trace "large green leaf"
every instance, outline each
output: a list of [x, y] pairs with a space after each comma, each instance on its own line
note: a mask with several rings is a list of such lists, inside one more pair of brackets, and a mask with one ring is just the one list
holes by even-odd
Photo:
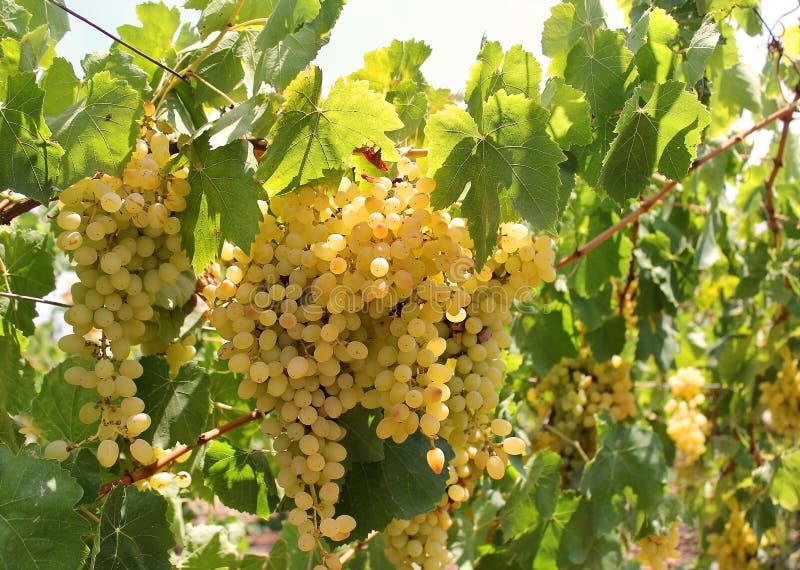
[[100, 466], [94, 453], [85, 447], [80, 447], [71, 451], [68, 458], [61, 462], [62, 468], [69, 472], [83, 490], [83, 495], [79, 504], [92, 504], [97, 500], [101, 483]]
[[42, 86], [44, 90], [44, 101], [43, 112], [45, 116], [52, 117], [57, 116], [75, 103], [80, 83], [74, 72], [72, 65], [69, 61], [60, 57], [56, 57], [44, 76]]
[[634, 26], [628, 41], [628, 48], [635, 52], [635, 62], [641, 79], [645, 81], [663, 82], [669, 79], [673, 72], [675, 54], [671, 45], [678, 35], [679, 28], [677, 22], [661, 8], [654, 8], [646, 12]]
[[29, 27], [31, 29], [44, 25], [48, 26], [50, 37], [57, 41], [61, 39], [70, 28], [67, 13], [47, 0], [15, 0], [15, 2], [25, 8], [31, 15]]
[[472, 65], [464, 96], [469, 112], [479, 121], [483, 102], [502, 89], [509, 94], [522, 94], [535, 101], [539, 101], [539, 85], [541, 81], [541, 68], [531, 53], [524, 51], [521, 45], [514, 45], [504, 55], [500, 42], [485, 42], [482, 46], [476, 62]]
[[379, 461], [385, 459], [384, 448], [384, 441], [377, 437], [375, 428], [381, 416], [376, 417], [375, 413], [368, 410], [359, 405], [340, 416], [336, 421], [348, 431], [341, 443], [347, 450], [347, 461], [358, 463], [367, 463]]
[[[438, 475], [430, 469], [425, 459], [426, 452], [430, 449], [430, 440], [418, 432], [399, 445], [391, 441], [386, 442], [384, 448], [385, 457], [382, 461], [366, 463], [354, 463], [343, 481], [337, 513], [349, 514], [357, 520], [357, 526], [350, 538], [355, 539], [363, 538], [372, 530], [381, 530], [394, 518], [408, 519], [431, 510], [444, 494], [447, 475], [447, 469]], [[440, 439], [435, 443], [444, 451], [447, 462], [453, 457], [453, 451], [447, 443]]]
[[626, 48], [623, 33], [604, 30], [594, 33], [593, 42], [583, 37], [569, 53], [564, 74], [567, 83], [586, 93], [586, 97], [596, 115], [607, 116], [621, 109], [626, 99], [626, 87], [632, 72], [632, 64], [633, 54]]
[[183, 245], [192, 256], [194, 269], [199, 275], [212, 259], [216, 258], [225, 240], [229, 241], [247, 250], [258, 231], [258, 224], [262, 218], [257, 201], [261, 196], [262, 190], [254, 178], [255, 161], [247, 142], [237, 140], [225, 146], [211, 150], [208, 145], [208, 136], [204, 136], [185, 147], [191, 163], [189, 179], [193, 191], [187, 198], [187, 208], [183, 215], [182, 224]]
[[212, 442], [207, 451], [204, 462], [204, 481], [215, 493], [223, 504], [235, 509], [267, 518], [277, 507], [279, 500], [277, 490], [267, 457], [262, 450], [241, 450], [224, 441], [217, 440]]
[[265, 152], [257, 174], [271, 195], [289, 190], [313, 180], [322, 178], [329, 172], [343, 172], [349, 166], [353, 150], [364, 145], [376, 146], [382, 149], [384, 158], [391, 161], [397, 157], [392, 141], [383, 133], [403, 126], [391, 104], [381, 95], [370, 90], [367, 82], [340, 79], [334, 84], [326, 100], [321, 100], [322, 74], [318, 68], [310, 67], [298, 76], [285, 91], [286, 102], [273, 131], [273, 140]]
[[320, 562], [319, 550], [315, 548], [312, 552], [308, 553], [302, 551], [296, 546], [299, 533], [296, 526], [286, 522], [283, 526], [279, 538], [273, 545], [271, 549], [266, 568], [269, 570], [307, 570], [309, 563], [312, 567]]
[[270, 83], [276, 90], [281, 91], [289, 85], [295, 77], [300, 72], [314, 59], [321, 48], [328, 43], [331, 30], [339, 17], [345, 0], [280, 0], [255, 42], [260, 55], [254, 74], [254, 91], [258, 91], [262, 83]]
[[[162, 60], [173, 48], [172, 40], [178, 28], [180, 21], [180, 12], [177, 7], [169, 8], [162, 2], [147, 2], [136, 5], [136, 13], [142, 26], [127, 24], [118, 27], [117, 31], [122, 39], [139, 48], [156, 60]], [[156, 65], [139, 55], [134, 55], [133, 63], [144, 70], [150, 75], [158, 69]], [[116, 52], [125, 49], [115, 43], [111, 49]]]
[[133, 486], [127, 487], [119, 485], [110, 492], [101, 511], [99, 532], [92, 561], [92, 570], [168, 570], [172, 568], [169, 559], [169, 552], [175, 545], [167, 518], [167, 504], [165, 499], [157, 493], [150, 491], [139, 491]]
[[561, 539], [557, 552], [557, 565], [553, 565], [560, 570], [618, 570], [624, 567], [620, 536], [617, 526], [619, 522], [615, 517], [613, 526], [599, 527], [596, 521], [599, 513], [604, 513], [610, 516], [616, 514], [609, 504], [583, 498], [577, 505], [572, 505], [571, 516], [561, 532]]
[[4, 37], [8, 36], [19, 39], [26, 33], [32, 16], [29, 11], [16, 2], [9, 0], [0, 1], [0, 34]]
[[371, 89], [383, 92], [387, 92], [396, 88], [403, 82], [410, 81], [419, 85], [425, 85], [425, 80], [420, 69], [431, 53], [431, 48], [424, 42], [411, 39], [406, 41], [393, 40], [389, 46], [368, 52], [364, 56], [364, 67], [350, 75], [351, 79], [370, 81]]
[[171, 447], [177, 442], [193, 442], [199, 434], [206, 430], [211, 409], [209, 394], [210, 380], [208, 375], [201, 369], [191, 364], [183, 365], [175, 379], [169, 378], [169, 366], [163, 358], [149, 356], [140, 360], [145, 372], [137, 381], [138, 391], [136, 395], [144, 400], [147, 412], [152, 418], [152, 425], [141, 437], [152, 443], [165, 447]]
[[[54, 261], [53, 242], [52, 236], [31, 230], [9, 229], [0, 229], [0, 259], [4, 263], [0, 270], [2, 277], [0, 281], [0, 290], [8, 290], [14, 293], [36, 297], [42, 297], [54, 289], [55, 283], [53, 265]], [[34, 330], [33, 320], [37, 315], [36, 304], [30, 301], [23, 301], [0, 297], [0, 316], [15, 326], [26, 336], [33, 334]]]
[[71, 570], [79, 566], [85, 555], [85, 548], [81, 538], [89, 529], [88, 522], [74, 511], [73, 507], [80, 499], [83, 492], [77, 482], [54, 461], [37, 458], [23, 453], [15, 457], [6, 446], [0, 446], [0, 567], [24, 570], [38, 570], [45, 567], [54, 570]]
[[544, 23], [542, 38], [542, 52], [550, 58], [549, 73], [554, 76], [563, 75], [567, 57], [574, 46], [583, 38], [590, 38], [603, 26], [605, 14], [600, 0], [570, 0], [555, 4], [551, 10], [551, 16]]
[[0, 146], [0, 188], [8, 188], [42, 202], [47, 202], [51, 194], [53, 182], [57, 179], [59, 172], [59, 159], [63, 153], [62, 147], [50, 139], [50, 131], [43, 119], [43, 109], [44, 93], [36, 84], [36, 76], [32, 73], [19, 73], [8, 78], [7, 82], [0, 82]]
[[79, 101], [52, 121], [53, 136], [65, 149], [62, 165], [62, 185], [68, 185], [97, 171], [103, 171], [112, 174], [121, 175], [125, 158], [129, 155], [140, 129], [135, 119], [141, 112], [142, 102], [138, 93], [124, 80], [112, 78], [109, 72], [103, 71], [94, 76], [86, 82]]
[[[231, 143], [249, 134], [259, 137], [264, 137], [276, 119], [276, 113], [282, 100], [276, 94], [260, 93], [238, 105], [233, 109], [224, 114], [209, 127], [208, 132], [210, 149], [214, 149]], [[259, 117], [260, 121], [254, 122], [253, 117]]]
[[568, 85], [560, 78], [551, 78], [547, 83], [542, 94], [542, 104], [550, 113], [548, 121], [548, 132], [562, 149], [568, 149], [574, 145], [586, 145], [592, 141], [591, 117], [591, 109], [582, 92]]
[[781, 456], [769, 489], [770, 497], [783, 508], [792, 511], [800, 510], [800, 451], [797, 451]]
[[509, 95], [500, 90], [484, 103], [481, 125], [464, 110], [452, 105], [429, 118], [425, 131], [429, 148], [428, 167], [438, 184], [431, 198], [435, 208], [445, 208], [457, 200], [469, 185], [463, 208], [476, 249], [476, 259], [481, 265], [495, 245], [500, 217], [500, 192], [508, 192], [518, 212], [537, 229], [550, 229], [557, 221], [560, 181], [558, 163], [565, 159], [558, 146], [547, 134], [547, 112], [535, 102], [521, 94]]
[[136, 91], [145, 96], [151, 91], [148, 81], [148, 75], [144, 70], [133, 63], [134, 57], [127, 52], [117, 51], [109, 52], [94, 52], [87, 54], [81, 62], [81, 66], [84, 71], [84, 78], [90, 78], [104, 71], [108, 71], [112, 78], [125, 80]]
[[706, 61], [713, 51], [717, 44], [721, 35], [718, 28], [713, 19], [707, 18], [695, 33], [691, 39], [681, 66], [684, 81], [689, 85], [693, 85], [703, 77], [705, 73], [705, 65]]
[[526, 315], [515, 324], [515, 339], [521, 351], [530, 362], [538, 374], [544, 377], [550, 369], [564, 358], [578, 356], [577, 332], [574, 326], [571, 309], [568, 305], [553, 303], [546, 310], [531, 316]]
[[80, 364], [80, 361], [72, 359], [60, 364], [44, 375], [41, 388], [32, 405], [32, 414], [46, 441], [61, 439], [71, 443], [79, 442], [94, 434], [97, 428], [96, 424], [89, 425], [81, 423], [78, 417], [80, 408], [86, 403], [99, 401], [99, 397], [96, 391], [69, 384], [64, 380], [64, 372], [69, 368]]
[[697, 145], [701, 142], [701, 132], [710, 122], [709, 113], [693, 93], [686, 91], [683, 83], [671, 81], [663, 84], [643, 86], [637, 89], [626, 104], [616, 128], [618, 134], [604, 162], [600, 178], [600, 184], [612, 198], [619, 202], [640, 195], [646, 187], [654, 170], [669, 178], [679, 180], [684, 176], [695, 157]]
[[32, 401], [36, 394], [34, 378], [35, 371], [28, 361], [22, 356], [16, 330], [12, 329], [0, 334], [0, 362], [5, 363], [0, 369], [0, 413], [5, 414], [6, 411], [14, 415], [29, 409]]
[[516, 537], [540, 525], [545, 524], [555, 511], [556, 505], [561, 483], [561, 478], [559, 469], [560, 457], [556, 454], [546, 450], [540, 452], [530, 461], [526, 471], [526, 476], [518, 478], [501, 512], [500, 519], [504, 534], [509, 537]]

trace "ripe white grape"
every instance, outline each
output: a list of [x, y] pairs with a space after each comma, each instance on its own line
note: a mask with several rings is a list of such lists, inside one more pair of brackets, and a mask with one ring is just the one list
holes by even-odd
[[119, 455], [119, 445], [113, 440], [107, 439], [100, 442], [96, 453], [99, 464], [104, 467], [110, 467], [116, 463]]
[[45, 448], [44, 453], [44, 457], [48, 459], [53, 459], [59, 461], [63, 461], [67, 459], [69, 455], [68, 446], [67, 442], [62, 440], [56, 440], [49, 443]]

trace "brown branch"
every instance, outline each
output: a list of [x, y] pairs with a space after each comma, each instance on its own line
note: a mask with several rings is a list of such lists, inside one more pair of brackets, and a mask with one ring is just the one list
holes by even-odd
[[[777, 176], [781, 168], [784, 164], [784, 157], [791, 125], [792, 117], [792, 113], [787, 113], [782, 118], [783, 126], [781, 133], [777, 150], [773, 160], [773, 166], [769, 176], [765, 183], [766, 199], [765, 206], [768, 224], [772, 233], [773, 244], [777, 249], [780, 245], [780, 241], [781, 225], [776, 216], [774, 196], [774, 184]], [[794, 100], [797, 101], [797, 95]]]
[[6, 291], [0, 291], [0, 297], [4, 297], [12, 299], [52, 305], [58, 307], [69, 308], [73, 306], [73, 305], [47, 299], [18, 294]]
[[[555, 268], [560, 269], [569, 264], [580, 259], [625, 227], [643, 215], [679, 184], [679, 181], [671, 180], [664, 184], [656, 194], [642, 203], [638, 208], [624, 217], [618, 222], [599, 234], [583, 246], [578, 248], [571, 254], [561, 259]], [[723, 144], [702, 157], [695, 160], [687, 171], [687, 175], [693, 172], [702, 166], [741, 142], [747, 137], [760, 130], [766, 126], [791, 114], [796, 110], [796, 101], [793, 101], [755, 124], [745, 131], [730, 138]]]
[[357, 542], [351, 547], [339, 555], [339, 560], [342, 566], [344, 565], [352, 559], [358, 551], [365, 549], [368, 542], [380, 534], [376, 531], [372, 531], [367, 537], [362, 540]]
[[17, 202], [9, 203], [5, 203], [0, 209], [0, 225], [7, 225], [18, 216], [35, 208], [40, 205], [40, 202], [32, 199], [25, 199]]
[[207, 431], [199, 435], [195, 443], [191, 444], [185, 444], [178, 446], [169, 453], [155, 462], [142, 468], [127, 474], [122, 477], [102, 485], [98, 495], [103, 496], [110, 492], [115, 486], [120, 485], [128, 486], [140, 480], [145, 479], [160, 471], [171, 464], [178, 458], [188, 452], [202, 446], [228, 432], [236, 429], [252, 421], [262, 418], [264, 413], [254, 410], [230, 422]]
[[639, 221], [635, 220], [631, 229], [631, 234], [632, 248], [627, 277], [623, 290], [619, 293], [619, 306], [618, 311], [621, 316], [624, 312], [626, 298], [636, 277], [636, 247], [638, 242], [639, 232]]

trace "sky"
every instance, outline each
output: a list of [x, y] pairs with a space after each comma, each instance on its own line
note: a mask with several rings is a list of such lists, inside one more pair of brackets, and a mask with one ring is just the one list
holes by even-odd
[[[422, 39], [432, 47], [432, 54], [422, 69], [430, 84], [456, 91], [463, 90], [470, 65], [474, 62], [482, 36], [499, 41], [506, 48], [518, 43], [535, 55], [545, 70], [548, 63], [541, 53], [540, 39], [544, 21], [549, 17], [550, 9], [558, 0], [380, 0], [349, 0], [331, 36], [330, 43], [322, 48], [316, 62], [323, 70], [326, 85], [331, 85], [337, 77], [351, 73], [363, 66], [363, 53], [389, 44], [392, 39]], [[135, 0], [67, 0], [70, 7], [110, 31], [125, 23], [136, 24]], [[73, 62], [76, 72], [80, 72], [80, 61], [87, 52], [107, 50], [111, 40], [71, 17], [72, 29], [57, 47], [58, 53]], [[741, 37], [740, 44], [743, 53], [752, 66], [761, 67], [767, 40]], [[797, 5], [797, 0], [763, 0], [763, 14], [770, 24]], [[608, 14], [607, 20], [611, 28], [622, 27], [623, 20], [614, 0], [602, 0]], [[165, 0], [169, 6], [181, 6], [184, 0]], [[196, 19], [199, 12], [185, 9], [184, 15]], [[796, 12], [784, 22], [796, 23], [800, 12]]]

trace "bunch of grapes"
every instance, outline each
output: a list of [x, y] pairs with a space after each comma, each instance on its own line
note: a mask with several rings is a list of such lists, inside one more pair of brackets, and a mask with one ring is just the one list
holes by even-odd
[[710, 534], [708, 553], [715, 558], [720, 568], [732, 570], [756, 570], [760, 566], [757, 558], [758, 542], [755, 533], [745, 517], [745, 512], [740, 510], [738, 503], [733, 500], [730, 504], [731, 512], [722, 534]]
[[636, 553], [635, 559], [645, 565], [650, 567], [651, 570], [667, 570], [667, 559], [676, 557], [680, 538], [677, 523], [674, 523], [665, 534], [653, 534], [645, 537], [636, 542], [640, 550]]
[[705, 378], [699, 370], [690, 367], [678, 370], [676, 374], [668, 379], [672, 398], [665, 404], [665, 411], [668, 415], [667, 428], [667, 434], [674, 441], [679, 454], [675, 461], [680, 465], [689, 465], [702, 456], [706, 449], [705, 443], [709, 425], [707, 419], [700, 409], [705, 400], [702, 390], [705, 383]]
[[800, 438], [800, 372], [798, 368], [798, 359], [792, 359], [788, 346], [783, 346], [780, 351], [783, 363], [775, 381], [761, 384], [762, 393], [759, 401], [766, 408], [767, 414], [766, 422], [770, 429], [779, 434], [795, 439]]
[[[375, 430], [379, 437], [401, 443], [418, 430], [432, 440], [427, 463], [438, 473], [445, 468], [443, 454], [432, 444], [436, 437], [446, 437], [461, 458], [484, 451], [492, 476], [501, 477], [509, 453], [521, 453], [526, 445], [518, 438], [503, 438], [512, 431], [501, 423], [492, 436], [491, 428], [504, 368], [500, 355], [511, 343], [506, 329], [512, 302], [529, 298], [531, 286], [555, 280], [553, 243], [546, 236], [532, 241], [521, 224], [502, 224], [498, 249], [478, 272], [465, 220], [430, 209], [430, 194], [436, 186], [431, 178], [417, 178], [418, 166], [406, 160], [398, 165], [401, 179], [378, 178], [363, 187], [346, 179], [336, 188], [306, 186], [261, 204], [263, 219], [250, 251], [227, 245], [222, 254], [224, 269], [214, 267], [202, 292], [212, 306], [211, 323], [226, 341], [218, 353], [232, 371], [245, 375], [238, 388], [241, 398], [255, 398], [258, 409], [267, 414], [261, 426], [276, 450], [277, 480], [295, 504], [288, 519], [300, 529], [299, 547], [307, 551], [319, 546], [323, 537], [343, 541], [356, 526], [351, 517], [334, 515], [346, 451], [340, 442], [346, 432], [336, 418], [358, 405], [383, 412]], [[466, 488], [449, 490], [449, 496], [460, 501], [470, 496]], [[469, 475], [462, 464], [453, 467], [457, 478]], [[325, 565], [337, 565], [326, 554]]]
[[[55, 244], [70, 255], [78, 278], [71, 291], [74, 305], [66, 311], [65, 319], [74, 331], [58, 340], [60, 349], [92, 363], [75, 365], [66, 370], [64, 378], [68, 383], [97, 391], [97, 401], [85, 404], [79, 412], [80, 421], [89, 424], [99, 421], [97, 458], [101, 465], [109, 467], [116, 463], [120, 450], [117, 437], [131, 440], [130, 454], [144, 464], [153, 458], [143, 451], [147, 443], [136, 438], [150, 426], [151, 418], [144, 410], [144, 402], [136, 396], [138, 379], [144, 370], [132, 352], [138, 344], [145, 348], [158, 340], [158, 325], [153, 307], [161, 287], [176, 282], [182, 272], [190, 269], [190, 262], [182, 247], [178, 214], [186, 208], [185, 196], [190, 192], [187, 168], [166, 176], [160, 171], [170, 159], [170, 142], [166, 134], [145, 127], [145, 134], [138, 141], [121, 178], [106, 173], [83, 179], [60, 192], [56, 223], [61, 230]], [[46, 456], [64, 459], [70, 446], [63, 440], [48, 444]]]
[[418, 515], [410, 520], [395, 519], [387, 527], [383, 533], [387, 543], [385, 553], [387, 560], [401, 570], [411, 570], [417, 568], [425, 570], [436, 570], [445, 566], [452, 560], [447, 547], [448, 531], [452, 524], [448, 502], [445, 496], [433, 511]]
[[565, 358], [550, 370], [546, 376], [528, 393], [528, 399], [537, 410], [540, 425], [531, 438], [534, 449], [549, 448], [562, 456], [565, 473], [580, 467], [585, 461], [584, 455], [590, 457], [596, 452], [597, 436], [595, 415], [606, 409], [617, 422], [637, 415], [636, 400], [629, 374], [630, 365], [616, 355], [606, 362], [596, 362], [588, 351], [584, 351], [578, 358]]

